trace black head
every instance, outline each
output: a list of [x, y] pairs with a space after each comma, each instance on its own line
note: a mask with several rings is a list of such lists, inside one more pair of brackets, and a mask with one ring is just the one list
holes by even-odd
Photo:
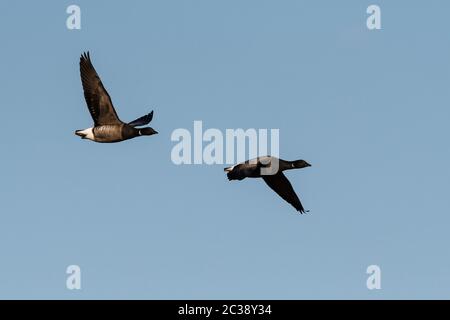
[[305, 161], [303, 160], [295, 160], [297, 161], [293, 161], [292, 164], [293, 168], [301, 168], [310, 167], [311, 165]]
[[139, 133], [139, 135], [146, 135], [150, 136], [151, 135], [158, 134], [158, 132], [152, 128], [150, 127], [144, 127], [146, 128], [138, 129]]

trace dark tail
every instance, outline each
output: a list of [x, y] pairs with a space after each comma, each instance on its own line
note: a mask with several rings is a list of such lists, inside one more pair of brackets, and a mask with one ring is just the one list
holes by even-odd
[[228, 167], [223, 169], [225, 170], [223, 171], [227, 172], [227, 177], [229, 181], [234, 180], [243, 180], [245, 177], [240, 174], [239, 171], [240, 170], [233, 170], [233, 167]]
[[85, 134], [81, 133], [83, 130], [76, 130], [75, 133], [75, 135], [79, 136], [83, 138], [85, 137]]

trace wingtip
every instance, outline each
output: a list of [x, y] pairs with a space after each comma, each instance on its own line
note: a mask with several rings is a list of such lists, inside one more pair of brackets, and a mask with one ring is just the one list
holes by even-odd
[[149, 124], [151, 121], [152, 121], [154, 112], [153, 111], [153, 110], [147, 115], [148, 119]]
[[80, 59], [81, 60], [85, 60], [90, 61], [90, 55], [89, 51], [86, 51], [82, 53]]

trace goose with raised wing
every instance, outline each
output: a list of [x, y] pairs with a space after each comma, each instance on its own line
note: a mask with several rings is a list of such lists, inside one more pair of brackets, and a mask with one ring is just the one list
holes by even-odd
[[80, 58], [80, 71], [82, 84], [85, 98], [88, 109], [94, 122], [94, 126], [90, 128], [82, 130], [76, 130], [75, 134], [79, 136], [83, 139], [88, 139], [96, 142], [107, 143], [119, 142], [141, 136], [149, 136], [158, 133], [153, 128], [149, 127], [138, 128], [149, 124], [153, 117], [153, 111], [148, 114], [128, 123], [121, 121], [118, 116], [112, 103], [111, 99], [93, 65], [90, 58], [89, 52], [82, 54]]
[[242, 180], [246, 178], [262, 178], [270, 188], [278, 194], [282, 198], [293, 206], [298, 211], [302, 214], [306, 212], [304, 208], [287, 177], [284, 175], [283, 171], [303, 168], [311, 166], [310, 164], [303, 160], [289, 161], [270, 156], [262, 156], [224, 169], [229, 180]]

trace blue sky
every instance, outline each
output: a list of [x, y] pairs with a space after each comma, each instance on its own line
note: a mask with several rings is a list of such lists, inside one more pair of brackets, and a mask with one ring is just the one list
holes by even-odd
[[[448, 146], [450, 107], [450, 44], [447, 1], [244, 1], [86, 1], [0, 2], [1, 73], [0, 143], [1, 149], [0, 298], [126, 299], [339, 299], [450, 298], [449, 215], [450, 150]], [[227, 182], [222, 165], [174, 165], [170, 159], [172, 131], [178, 128], [192, 129], [194, 120], [202, 120], [205, 128], [280, 128], [280, 150], [282, 159], [306, 159], [313, 167], [287, 173], [309, 214], [299, 215], [260, 181]], [[153, 127], [161, 134], [114, 144], [99, 144], [81, 140], [73, 134], [74, 130], [89, 127], [92, 123], [83, 98], [78, 66], [79, 55], [87, 49], [122, 119], [130, 121], [154, 109]], [[366, 27], [366, 8], [374, 2], [381, 7], [382, 31], [369, 31]], [[66, 268], [74, 263], [82, 269], [82, 290], [66, 290]], [[366, 268], [374, 263], [382, 269], [382, 290], [366, 289]], [[66, 29], [66, 9], [71, 3], [81, 6], [82, 30]]]

